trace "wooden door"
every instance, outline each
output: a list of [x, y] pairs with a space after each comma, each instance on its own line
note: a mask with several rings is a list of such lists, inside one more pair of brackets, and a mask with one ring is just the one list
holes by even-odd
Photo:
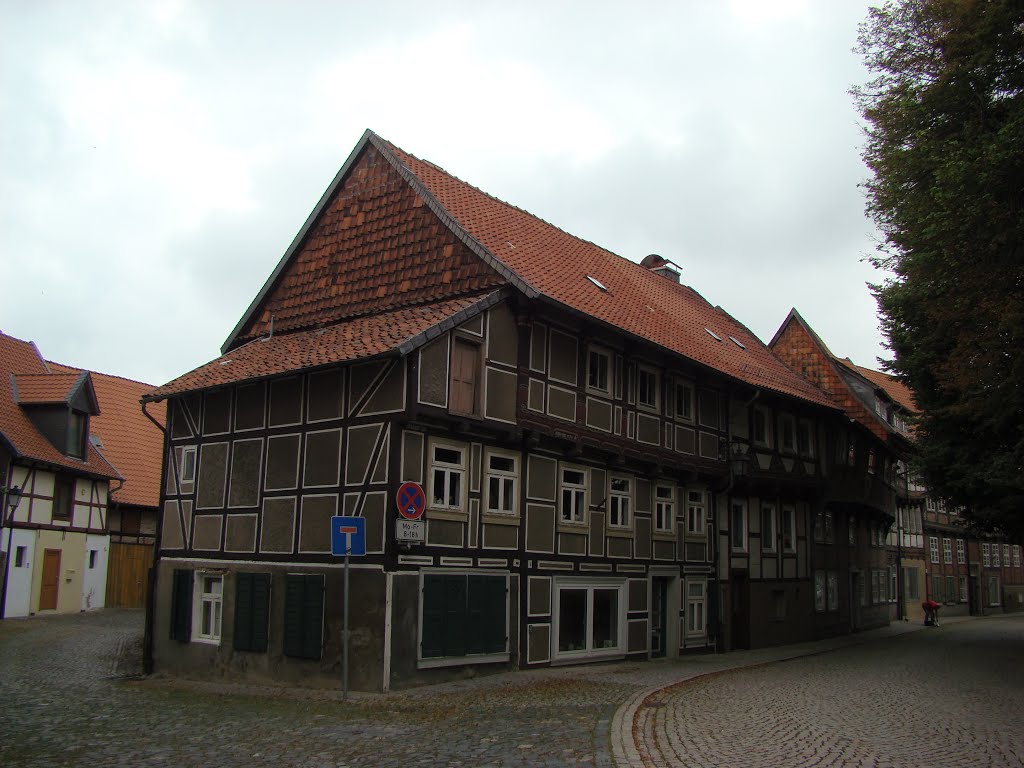
[[451, 387], [449, 408], [452, 413], [473, 414], [477, 413], [477, 382], [479, 375], [479, 346], [456, 339], [452, 348], [451, 372]]
[[732, 630], [731, 634], [732, 638], [731, 646], [733, 650], [749, 649], [750, 641], [749, 574], [744, 571], [733, 571], [730, 578], [732, 593]]
[[145, 604], [148, 572], [153, 562], [153, 545], [111, 542], [109, 553], [105, 606], [124, 608], [142, 608]]
[[45, 549], [44, 554], [41, 589], [39, 603], [39, 610], [56, 610], [57, 604], [61, 557], [61, 550]]

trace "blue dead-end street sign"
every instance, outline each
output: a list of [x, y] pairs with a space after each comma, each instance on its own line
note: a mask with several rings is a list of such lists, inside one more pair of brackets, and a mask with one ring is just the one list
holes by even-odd
[[343, 556], [347, 554], [353, 556], [362, 556], [366, 555], [365, 518], [359, 517], [333, 516], [331, 520], [331, 530], [332, 554], [336, 556]]

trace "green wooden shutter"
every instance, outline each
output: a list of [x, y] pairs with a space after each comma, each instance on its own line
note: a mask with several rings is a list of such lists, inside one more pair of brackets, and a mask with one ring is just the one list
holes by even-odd
[[439, 657], [444, 655], [443, 635], [444, 621], [444, 577], [437, 575], [424, 575], [422, 593], [422, 627], [421, 654], [423, 658]]
[[185, 643], [190, 641], [193, 591], [193, 571], [185, 569], [177, 569], [173, 571], [172, 588], [170, 632], [170, 638]]
[[285, 655], [299, 658], [320, 659], [322, 654], [324, 578], [318, 575], [288, 575], [286, 579], [285, 612]]
[[481, 654], [486, 652], [486, 635], [487, 631], [485, 618], [487, 597], [486, 590], [488, 577], [479, 575], [468, 575], [466, 606], [465, 635], [466, 639], [465, 652], [469, 654]]
[[251, 650], [255, 652], [266, 652], [268, 648], [270, 608], [271, 577], [269, 573], [253, 574], [252, 593], [253, 597], [252, 606], [252, 645]]
[[506, 576], [488, 576], [485, 583], [485, 604], [483, 620], [485, 629], [485, 653], [501, 653], [507, 651], [508, 625], [508, 593]]
[[303, 625], [303, 657], [311, 659], [320, 659], [322, 654], [324, 589], [324, 579], [319, 576], [307, 576], [305, 579], [303, 601], [304, 606]]
[[443, 656], [465, 656], [467, 646], [467, 577], [463, 575], [445, 575], [444, 580], [444, 605]]
[[270, 583], [270, 574], [262, 573], [237, 573], [236, 578], [234, 635], [233, 645], [236, 650], [259, 652], [266, 652], [268, 636]]

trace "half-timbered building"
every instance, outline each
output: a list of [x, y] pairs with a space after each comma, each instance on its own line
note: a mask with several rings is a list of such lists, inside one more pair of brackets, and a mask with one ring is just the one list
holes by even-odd
[[92, 378], [88, 372], [57, 370], [43, 359], [35, 345], [0, 333], [0, 483], [3, 487], [0, 535], [3, 587], [0, 591], [0, 617], [14, 617], [46, 612], [68, 613], [104, 607], [108, 551], [107, 508], [110, 483], [122, 478], [90, 440], [90, 421], [100, 413]]
[[[832, 573], [817, 540], [826, 507], [830, 443], [846, 416], [829, 395], [787, 366], [739, 322], [679, 281], [679, 268], [657, 255], [631, 262], [488, 195], [367, 131], [213, 361], [147, 394], [146, 403], [167, 401], [163, 495], [150, 662], [170, 673], [244, 675], [335, 686], [341, 673], [343, 610], [348, 611], [352, 686], [382, 691], [481, 670], [656, 656], [802, 640], [840, 625], [815, 625], [817, 573]], [[331, 552], [331, 517], [363, 517], [367, 555], [351, 559], [349, 605], [343, 606], [343, 565]], [[405, 522], [395, 505], [401, 487], [424, 493], [423, 519]], [[858, 545], [881, 526], [887, 510], [881, 498], [857, 516]]]

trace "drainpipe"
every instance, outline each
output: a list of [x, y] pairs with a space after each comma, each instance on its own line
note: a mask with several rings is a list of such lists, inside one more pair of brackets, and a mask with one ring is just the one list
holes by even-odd
[[[157, 520], [154, 542], [153, 564], [148, 575], [147, 582], [143, 653], [143, 674], [151, 674], [154, 668], [153, 643], [157, 573], [159, 564], [163, 522], [163, 505], [158, 501]], [[170, 449], [167, 430], [145, 409], [149, 401], [141, 400], [141, 411], [163, 433], [162, 467], [160, 477], [160, 498], [165, 487], [166, 457]], [[179, 488], [177, 462], [172, 459], [171, 463], [175, 476], [175, 489]]]

